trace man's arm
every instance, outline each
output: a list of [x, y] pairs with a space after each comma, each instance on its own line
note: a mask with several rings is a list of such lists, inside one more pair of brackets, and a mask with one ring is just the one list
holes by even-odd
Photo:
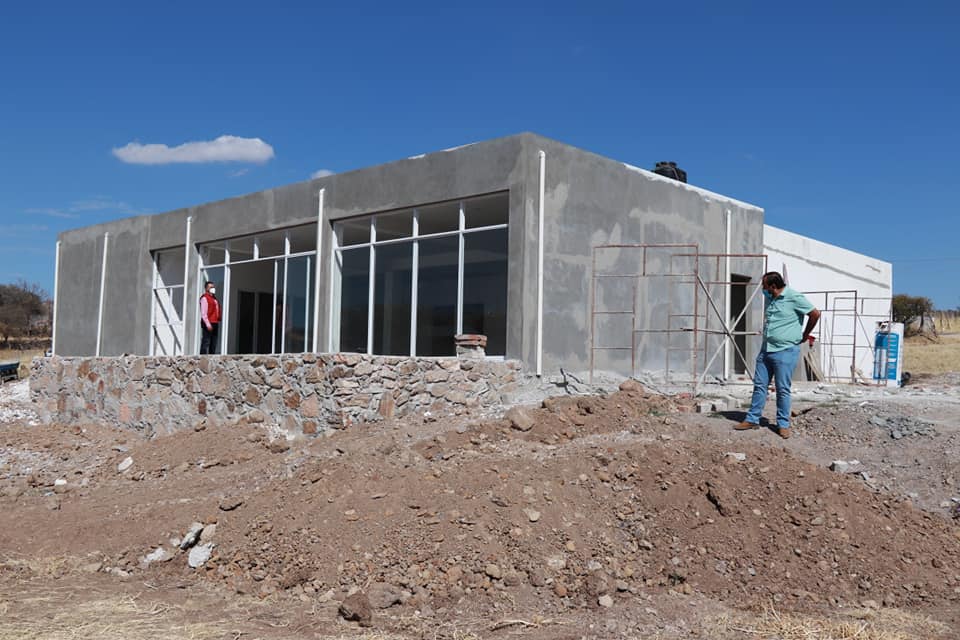
[[814, 308], [807, 315], [807, 321], [801, 342], [806, 341], [817, 324], [820, 318], [821, 314], [818, 309]]
[[207, 330], [213, 330], [208, 318], [208, 305], [207, 301], [205, 297], [201, 297], [200, 303], [201, 317], [203, 323]]

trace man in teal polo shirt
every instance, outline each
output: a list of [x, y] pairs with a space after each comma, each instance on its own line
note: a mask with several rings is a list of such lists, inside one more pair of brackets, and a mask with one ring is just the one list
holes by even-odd
[[[763, 294], [766, 300], [763, 345], [757, 358], [751, 407], [744, 421], [735, 427], [736, 430], [757, 429], [767, 398], [768, 387], [772, 376], [775, 382], [777, 398], [777, 418], [778, 434], [785, 439], [790, 437], [790, 415], [792, 374], [798, 362], [802, 342], [808, 339], [820, 317], [820, 312], [800, 293], [788, 287], [779, 272], [769, 272], [762, 277]], [[806, 327], [803, 326], [803, 319], [807, 315]]]

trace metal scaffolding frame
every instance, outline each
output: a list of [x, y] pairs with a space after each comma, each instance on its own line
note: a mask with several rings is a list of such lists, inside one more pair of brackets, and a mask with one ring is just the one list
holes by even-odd
[[[866, 323], [873, 322], [892, 321], [892, 298], [860, 296], [856, 290], [827, 290], [803, 292], [821, 312], [821, 319], [813, 333], [820, 345], [823, 374], [827, 382], [863, 382], [882, 385], [886, 381], [874, 381], [871, 374], [865, 374], [856, 367], [860, 354], [867, 352], [875, 359], [875, 347], [872, 338], [876, 329], [868, 327]], [[885, 308], [885, 312], [868, 312], [867, 305]], [[852, 324], [852, 333], [843, 333], [848, 327], [837, 328], [838, 324]], [[842, 318], [851, 318], [852, 322], [844, 323]], [[846, 367], [838, 366], [849, 361]], [[822, 305], [816, 303], [822, 301]]]
[[[666, 340], [664, 376], [667, 382], [691, 384], [694, 395], [698, 393], [717, 357], [731, 344], [750, 373], [749, 360], [737, 344], [736, 336], [761, 334], [757, 331], [736, 331], [736, 327], [746, 315], [761, 289], [760, 281], [752, 284], [753, 290], [749, 297], [745, 294], [745, 304], [736, 318], [726, 318], [711, 293], [711, 287], [721, 286], [725, 292], [732, 286], [751, 287], [750, 283], [734, 280], [728, 271], [729, 259], [762, 259], [763, 268], [759, 273], [766, 273], [767, 254], [741, 254], [701, 253], [697, 244], [606, 244], [594, 246], [592, 250], [592, 269], [590, 300], [590, 377], [592, 381], [596, 368], [597, 351], [630, 351], [631, 375], [637, 375], [637, 356], [638, 334], [664, 334]], [[677, 286], [691, 286], [692, 309], [674, 309], [672, 296], [669, 300], [665, 328], [637, 328], [637, 312], [641, 283], [648, 278], [674, 279]], [[597, 309], [597, 292], [600, 282], [608, 279], [621, 279], [632, 281], [631, 309]], [[622, 344], [597, 346], [597, 319], [606, 316], [630, 316], [630, 345]], [[600, 273], [597, 265], [598, 251], [640, 251], [639, 268], [629, 273]], [[653, 273], [648, 267], [648, 253], [653, 250], [674, 250], [668, 256], [667, 273]], [[678, 352], [689, 354], [689, 370], [682, 380], [672, 378], [672, 355]], [[673, 347], [675, 334], [691, 334], [691, 347]], [[710, 336], [724, 336], [710, 355], [709, 344]], [[677, 261], [682, 259], [688, 268], [677, 268]], [[714, 266], [712, 273], [703, 274], [703, 268]], [[714, 323], [721, 328], [710, 328]]]

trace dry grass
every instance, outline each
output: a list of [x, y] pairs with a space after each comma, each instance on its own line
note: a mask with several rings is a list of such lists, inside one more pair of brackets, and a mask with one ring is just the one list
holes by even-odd
[[[43, 596], [21, 597], [0, 600], [0, 640], [196, 640], [251, 639], [263, 636], [243, 630], [244, 624], [235, 617], [199, 622], [188, 621], [193, 614], [185, 608], [158, 602], [144, 602], [133, 596], [106, 597], [82, 602], [72, 601], [72, 594], [54, 591]], [[332, 640], [409, 640], [404, 636], [373, 630], [362, 632], [353, 631], [329, 636], [309, 636]], [[295, 638], [304, 637], [293, 631], [288, 637], [284, 624], [272, 624], [277, 629], [267, 634], [269, 638]], [[202, 610], [213, 616], [224, 613], [224, 609], [206, 607]], [[474, 636], [459, 636], [456, 640], [480, 640]]]
[[742, 614], [737, 614], [735, 618], [724, 617], [717, 621], [715, 632], [721, 637], [746, 637], [761, 640], [906, 640], [947, 638], [951, 630], [947, 625], [923, 616], [912, 614], [896, 609], [867, 609], [851, 610], [833, 619], [783, 613], [769, 607], [760, 614], [749, 618]]
[[920, 373], [935, 374], [960, 371], [960, 335], [941, 335], [937, 341], [922, 337], [915, 337], [909, 338], [905, 341], [903, 370], [915, 375]]
[[15, 607], [10, 605], [0, 608], [0, 640], [75, 640], [79, 639], [102, 640], [212, 640], [224, 638], [232, 628], [228, 620], [209, 623], [185, 623], [178, 620], [177, 608], [157, 603], [143, 605], [131, 597], [116, 597], [77, 603], [60, 602], [52, 595], [17, 600]]
[[934, 313], [937, 330], [941, 333], [949, 333], [960, 332], [960, 312], [956, 311], [938, 311]]

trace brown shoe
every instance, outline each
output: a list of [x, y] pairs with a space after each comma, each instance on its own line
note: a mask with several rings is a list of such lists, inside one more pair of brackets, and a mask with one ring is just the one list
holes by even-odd
[[744, 421], [735, 426], [734, 429], [739, 431], [746, 430], [759, 429], [760, 425], [756, 423], [752, 423]]
[[778, 434], [781, 438], [785, 439], [789, 439], [791, 434], [791, 430], [788, 426], [788, 428], [778, 428]]

